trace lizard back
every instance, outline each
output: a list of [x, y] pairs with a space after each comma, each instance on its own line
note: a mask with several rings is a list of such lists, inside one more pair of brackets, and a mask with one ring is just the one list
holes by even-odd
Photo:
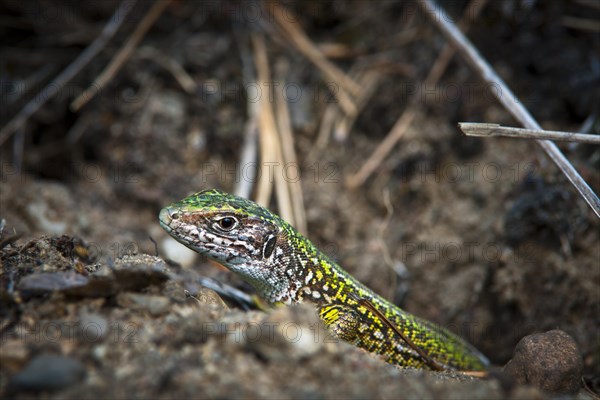
[[[177, 240], [188, 247], [217, 261], [238, 274], [256, 288], [259, 295], [271, 303], [286, 303], [311, 302], [317, 306], [321, 318], [337, 336], [371, 352], [381, 355], [388, 362], [407, 367], [430, 368], [426, 360], [388, 325], [394, 326], [439, 365], [445, 368], [476, 371], [485, 370], [489, 363], [483, 355], [468, 343], [442, 327], [408, 313], [378, 295], [357, 280], [315, 247], [312, 243], [277, 215], [253, 202], [218, 190], [207, 190], [192, 195], [161, 210], [159, 218], [162, 227]], [[387, 321], [359, 302], [361, 299], [371, 304]]]

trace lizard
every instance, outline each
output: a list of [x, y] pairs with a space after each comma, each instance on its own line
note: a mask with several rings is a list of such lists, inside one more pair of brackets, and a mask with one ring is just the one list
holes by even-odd
[[240, 276], [256, 289], [258, 295], [271, 304], [313, 303], [317, 308], [320, 318], [333, 334], [368, 351], [382, 356], [387, 362], [401, 366], [428, 369], [446, 369], [462, 371], [486, 371], [490, 361], [474, 347], [456, 335], [438, 325], [410, 314], [375, 293], [334, 262], [278, 215], [252, 201], [215, 189], [209, 189], [191, 195], [162, 209], [159, 214], [160, 225], [175, 239], [187, 247], [214, 260]]

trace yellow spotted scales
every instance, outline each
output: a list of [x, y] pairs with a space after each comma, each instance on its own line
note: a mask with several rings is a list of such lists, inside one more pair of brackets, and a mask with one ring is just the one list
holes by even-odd
[[238, 274], [256, 288], [259, 295], [269, 302], [286, 304], [308, 302], [315, 303], [323, 322], [339, 337], [371, 352], [382, 355], [387, 362], [407, 367], [426, 368], [439, 367], [467, 371], [483, 371], [488, 365], [487, 359], [472, 346], [457, 336], [437, 325], [409, 314], [373, 292], [332, 261], [290, 225], [275, 214], [253, 202], [218, 190], [206, 190], [190, 196], [161, 210], [159, 217], [161, 226], [180, 243], [217, 261]]

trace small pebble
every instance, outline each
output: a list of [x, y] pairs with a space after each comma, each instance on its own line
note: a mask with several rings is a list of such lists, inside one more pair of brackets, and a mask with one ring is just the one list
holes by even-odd
[[9, 385], [11, 388], [29, 391], [53, 391], [62, 389], [77, 383], [85, 377], [86, 373], [84, 366], [77, 360], [66, 356], [50, 354], [41, 354], [28, 363], [22, 370], [13, 377]]
[[45, 295], [54, 292], [61, 292], [68, 296], [85, 297], [101, 297], [111, 295], [114, 291], [114, 285], [112, 277], [111, 278], [92, 275], [86, 276], [73, 271], [59, 271], [55, 272], [39, 272], [28, 275], [21, 279], [18, 285], [20, 292], [27, 298], [34, 296]]
[[198, 302], [202, 304], [206, 304], [214, 306], [217, 308], [226, 310], [229, 308], [220, 296], [216, 292], [211, 289], [200, 287], [197, 294], [194, 296], [198, 301]]
[[520, 384], [531, 384], [549, 392], [560, 393], [573, 393], [580, 389], [583, 366], [583, 360], [577, 345], [573, 338], [563, 331], [559, 330], [554, 330], [543, 333], [530, 335], [525, 337], [517, 344], [512, 359], [504, 366], [504, 372], [514, 378]]
[[109, 325], [107, 319], [102, 315], [95, 313], [88, 313], [86, 310], [79, 313], [79, 329], [78, 331], [80, 340], [93, 343], [101, 341], [108, 335], [109, 329]]
[[144, 254], [124, 256], [116, 260], [114, 264], [113, 273], [120, 290], [140, 290], [148, 286], [153, 285], [161, 284], [169, 279], [169, 270], [166, 264], [162, 259]]
[[170, 300], [163, 296], [148, 295], [128, 292], [129, 293], [123, 293], [117, 296], [117, 301], [120, 306], [124, 308], [130, 308], [134, 310], [140, 310], [149, 312], [151, 315], [156, 316], [160, 315], [167, 311], [170, 304]]
[[18, 289], [23, 292], [30, 294], [46, 294], [55, 291], [64, 291], [78, 287], [82, 287], [88, 284], [89, 279], [85, 276], [72, 271], [61, 271], [57, 272], [43, 272], [30, 274], [22, 279], [21, 280], [18, 285]]

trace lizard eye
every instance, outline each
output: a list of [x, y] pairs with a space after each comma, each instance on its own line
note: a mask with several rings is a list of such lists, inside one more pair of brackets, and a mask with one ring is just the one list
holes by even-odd
[[225, 231], [230, 231], [237, 225], [237, 221], [235, 218], [231, 217], [225, 217], [218, 220], [217, 223], [220, 228]]

